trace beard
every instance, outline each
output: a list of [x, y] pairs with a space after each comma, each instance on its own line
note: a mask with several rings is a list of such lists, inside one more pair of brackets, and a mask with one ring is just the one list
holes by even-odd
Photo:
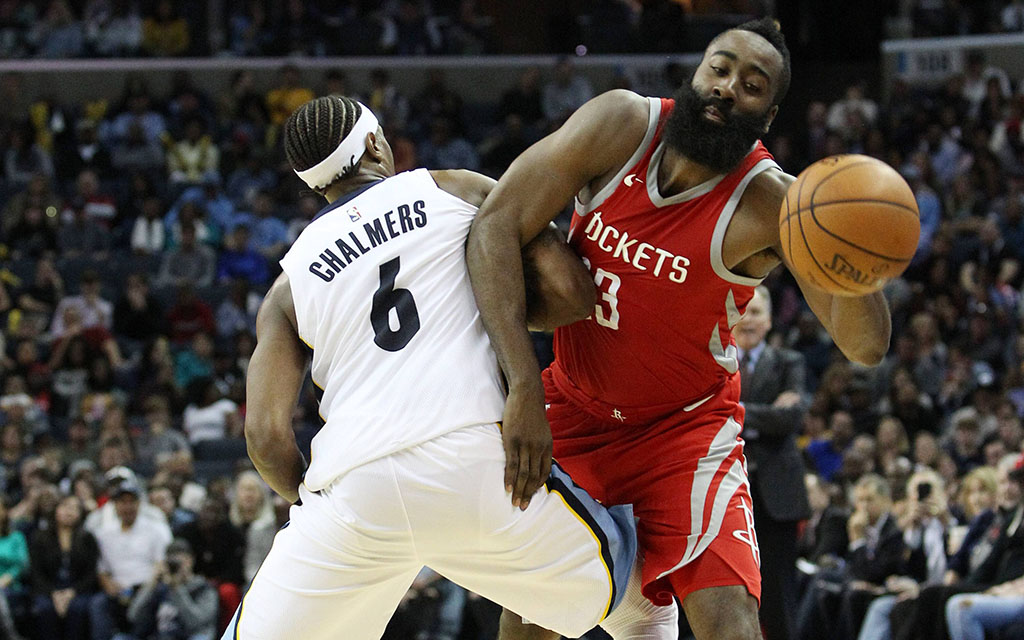
[[[761, 114], [751, 114], [741, 113], [723, 99], [712, 97], [704, 98], [689, 84], [685, 84], [674, 94], [675, 106], [665, 125], [663, 138], [667, 145], [686, 157], [719, 173], [727, 173], [737, 166], [749, 151], [754, 142], [761, 138], [768, 120], [768, 111]], [[710, 106], [715, 107], [724, 119], [725, 123], [716, 123], [707, 118], [703, 110]]]

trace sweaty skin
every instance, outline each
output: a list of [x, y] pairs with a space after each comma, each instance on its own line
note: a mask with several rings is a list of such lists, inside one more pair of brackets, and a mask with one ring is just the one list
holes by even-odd
[[[471, 228], [466, 254], [474, 291], [483, 320], [509, 384], [503, 435], [513, 456], [507, 478], [515, 504], [525, 506], [544, 480], [539, 471], [547, 467], [553, 440], [545, 414], [543, 383], [526, 326], [522, 268], [518, 259], [520, 248], [532, 240], [585, 186], [594, 194], [614, 178], [640, 145], [648, 128], [648, 100], [626, 90], [614, 90], [596, 97], [581, 107], [562, 127], [525, 151], [510, 167], [487, 198]], [[702, 96], [724, 99], [734, 110], [746, 114], [766, 114], [766, 132], [778, 110], [774, 97], [783, 66], [782, 57], [766, 39], [747, 31], [727, 31], [710, 43], [690, 85]], [[723, 239], [723, 259], [727, 268], [740, 275], [762, 278], [783, 261], [777, 215], [793, 177], [777, 171], [765, 171], [748, 184]], [[888, 350], [891, 323], [887, 306], [880, 292], [858, 298], [836, 297], [817, 289], [794, 273], [807, 302], [845, 356], [854, 361], [875, 366]], [[716, 620], [736, 613], [748, 624], [719, 627], [735, 629], [737, 637], [759, 637], [756, 627], [756, 604], [743, 587], [721, 587], [693, 592], [683, 605], [702, 630], [714, 629]], [[659, 169], [657, 188], [665, 198], [714, 178], [716, 172], [667, 147]], [[727, 115], [713, 109], [704, 115], [710, 122], [722, 122]], [[506, 635], [502, 638], [547, 638], [538, 632]], [[723, 600], [734, 603], [739, 609], [714, 604]]]

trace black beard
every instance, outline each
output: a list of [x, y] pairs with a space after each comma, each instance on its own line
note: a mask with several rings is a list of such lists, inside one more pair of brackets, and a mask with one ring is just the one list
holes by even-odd
[[[685, 84], [674, 94], [675, 106], [665, 125], [663, 136], [665, 143], [684, 156], [719, 173], [727, 173], [737, 166], [749, 151], [751, 147], [763, 134], [767, 119], [767, 113], [756, 115], [740, 113], [724, 100], [715, 97], [703, 98], [689, 84]], [[724, 123], [711, 122], [703, 112], [709, 106], [715, 107], [724, 119]]]

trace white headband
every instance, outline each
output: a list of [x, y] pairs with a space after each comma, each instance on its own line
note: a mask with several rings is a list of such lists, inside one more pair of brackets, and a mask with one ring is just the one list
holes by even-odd
[[336, 149], [324, 159], [312, 167], [302, 171], [294, 171], [310, 188], [317, 189], [325, 187], [335, 180], [341, 173], [358, 162], [366, 151], [365, 140], [368, 133], [377, 131], [378, 121], [374, 114], [364, 105], [360, 103], [361, 113], [349, 134], [345, 136]]

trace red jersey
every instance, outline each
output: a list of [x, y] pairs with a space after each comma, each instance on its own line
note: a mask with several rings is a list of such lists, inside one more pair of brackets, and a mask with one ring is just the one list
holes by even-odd
[[660, 137], [674, 100], [650, 98], [649, 128], [640, 146], [616, 177], [596, 194], [580, 193], [569, 233], [570, 244], [588, 264], [598, 288], [598, 303], [592, 317], [555, 331], [555, 361], [552, 370], [556, 382], [567, 380], [585, 395], [623, 410], [684, 407], [701, 401], [720, 389], [739, 367], [732, 331], [761, 280], [731, 273], [721, 260], [724, 235], [746, 186], [759, 173], [778, 166], [759, 141], [733, 171], [675, 195], [663, 198], [658, 190], [657, 175], [665, 147]]

